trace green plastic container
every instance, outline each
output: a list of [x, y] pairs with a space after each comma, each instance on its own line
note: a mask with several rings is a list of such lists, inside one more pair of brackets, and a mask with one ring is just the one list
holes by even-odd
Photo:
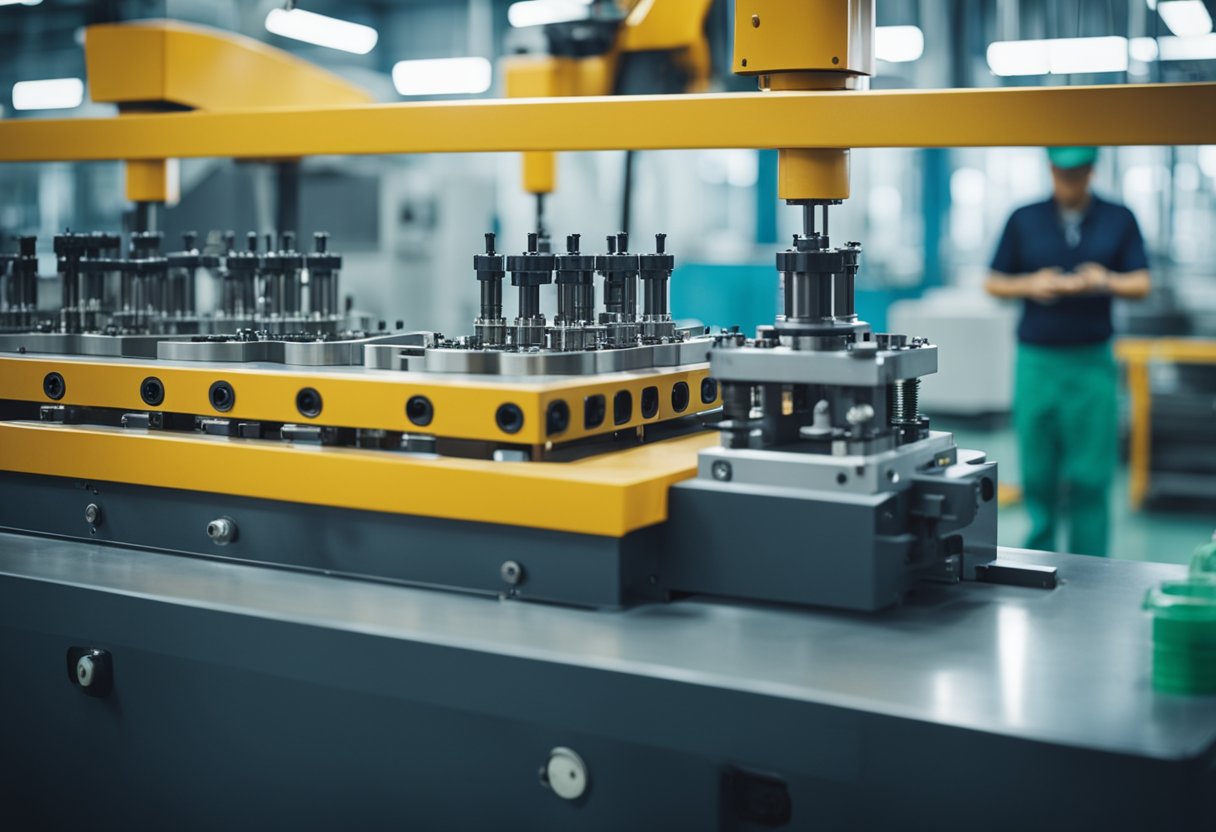
[[1201, 562], [1208, 567], [1216, 564], [1216, 543], [1198, 549], [1192, 564], [1192, 575], [1186, 580], [1165, 582], [1149, 591], [1143, 606], [1152, 613], [1154, 650], [1152, 675], [1154, 688], [1162, 692], [1188, 694], [1216, 694], [1216, 572], [1194, 567]]

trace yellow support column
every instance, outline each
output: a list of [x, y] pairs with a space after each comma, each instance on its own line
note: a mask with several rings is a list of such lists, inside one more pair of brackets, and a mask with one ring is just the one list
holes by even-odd
[[[563, 88], [559, 64], [560, 59], [549, 57], [529, 57], [511, 57], [505, 61], [505, 91], [508, 98], [549, 98], [573, 93]], [[530, 151], [522, 154], [523, 187], [526, 192], [538, 195], [550, 194], [556, 188], [556, 153], [549, 151]]]

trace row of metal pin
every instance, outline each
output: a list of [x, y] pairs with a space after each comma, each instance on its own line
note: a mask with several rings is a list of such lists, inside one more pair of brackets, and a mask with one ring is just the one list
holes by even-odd
[[[606, 237], [606, 253], [595, 255], [580, 252], [580, 234], [567, 235], [565, 253], [551, 253], [536, 232], [528, 233], [526, 252], [507, 256], [495, 252], [495, 234], [485, 234], [485, 252], [474, 256], [474, 270], [480, 285], [480, 315], [474, 323], [476, 341], [483, 347], [547, 348], [569, 350], [632, 346], [642, 343], [658, 343], [676, 336], [669, 309], [669, 283], [675, 258], [665, 250], [666, 234], [655, 234], [655, 251], [646, 255], [628, 252], [628, 235], [624, 232]], [[508, 272], [519, 294], [514, 326], [508, 327], [502, 311], [502, 280]], [[551, 327], [540, 310], [540, 287], [557, 282], [557, 311]], [[596, 315], [594, 275], [602, 275], [604, 309]], [[642, 315], [638, 316], [638, 279], [644, 285]]]
[[36, 326], [38, 300], [36, 238], [32, 236], [18, 237], [19, 252], [12, 254], [0, 254], [0, 328], [7, 330], [28, 330]]
[[[191, 332], [197, 325], [195, 277], [200, 268], [208, 270], [220, 280], [220, 302], [215, 316], [248, 324], [305, 319], [303, 269], [308, 268], [308, 319], [329, 320], [338, 316], [338, 278], [342, 257], [327, 250], [328, 234], [319, 231], [314, 238], [314, 251], [306, 255], [295, 251], [295, 233], [282, 232], [277, 250], [270, 235], [266, 235], [266, 253], [258, 253], [258, 234], [250, 232], [246, 251], [235, 251], [235, 233], [224, 234], [226, 255], [204, 255], [197, 247], [197, 234], [185, 233], [182, 251], [161, 254], [163, 235], [159, 232], [136, 232], [129, 237], [127, 258], [120, 257], [121, 237], [105, 232], [77, 233], [67, 231], [53, 238], [62, 295], [55, 328], [62, 332], [95, 332], [111, 327], [122, 332]], [[32, 329], [42, 324], [38, 316], [36, 237], [20, 237], [18, 254], [0, 255], [0, 326], [8, 329]], [[106, 283], [111, 274], [117, 282], [116, 305], [112, 310], [106, 308]]]
[[[248, 233], [246, 251], [235, 250], [235, 235], [229, 231], [225, 236], [227, 252], [221, 271], [222, 291], [220, 310], [224, 317], [236, 319], [254, 319], [261, 322], [331, 319], [339, 314], [338, 275], [342, 263], [340, 255], [328, 251], [328, 234], [321, 232], [314, 233], [314, 251], [305, 255], [295, 249], [295, 233], [287, 231], [280, 233], [277, 250], [272, 235], [265, 234], [265, 253], [258, 252], [258, 235], [253, 231]], [[304, 269], [308, 272], [307, 284], [304, 279]]]

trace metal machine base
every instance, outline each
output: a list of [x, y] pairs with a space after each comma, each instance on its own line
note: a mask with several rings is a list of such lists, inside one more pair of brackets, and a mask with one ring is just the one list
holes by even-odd
[[[1150, 632], [1137, 607], [1145, 586], [1179, 574], [1178, 567], [1002, 552], [1002, 560], [1058, 566], [1068, 581], [1056, 592], [978, 583], [922, 590], [898, 610], [867, 616], [687, 600], [614, 612], [525, 604], [121, 549], [0, 534], [0, 704], [5, 715], [0, 763], [0, 827], [13, 830], [76, 827], [86, 818], [89, 829], [717, 829], [945, 829], [1209, 828], [1216, 820], [1216, 699], [1157, 696], [1149, 688]], [[111, 657], [112, 691], [91, 697], [63, 671], [70, 648], [99, 650]], [[566, 801], [537, 775], [558, 748], [585, 761], [586, 790]]]
[[[329, 507], [128, 484], [0, 472], [0, 528], [32, 533], [485, 594], [589, 607], [618, 607], [691, 593], [871, 611], [895, 605], [920, 581], [975, 579], [975, 568], [995, 559], [996, 502], [980, 502], [963, 550], [952, 556], [923, 552], [924, 540], [908, 532], [916, 491], [849, 495], [691, 479], [670, 488], [667, 521], [618, 537]], [[986, 464], [964, 472], [995, 477], [995, 465]], [[232, 531], [212, 537], [212, 523], [228, 525]]]

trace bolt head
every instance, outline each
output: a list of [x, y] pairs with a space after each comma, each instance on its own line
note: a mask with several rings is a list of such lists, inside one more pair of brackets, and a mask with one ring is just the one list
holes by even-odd
[[101, 509], [97, 504], [91, 503], [86, 506], [84, 515], [86, 522], [91, 525], [95, 525], [99, 524], [101, 517]]
[[731, 480], [733, 473], [731, 464], [724, 460], [716, 460], [711, 467], [711, 472], [712, 476], [715, 480], [725, 482]]
[[586, 764], [580, 756], [570, 748], [559, 747], [552, 750], [544, 770], [544, 782], [561, 799], [573, 801], [581, 797], [586, 793], [589, 783], [589, 772]]
[[94, 676], [94, 662], [92, 658], [86, 655], [81, 657], [76, 664], [76, 678], [80, 686], [86, 688], [92, 684]]
[[524, 576], [524, 571], [522, 565], [513, 560], [508, 560], [503, 563], [500, 568], [500, 575], [503, 581], [508, 584], [513, 586], [521, 583]]
[[236, 524], [230, 518], [224, 517], [220, 517], [209, 522], [206, 527], [206, 533], [209, 539], [217, 545], [226, 545], [234, 540], [236, 535]]

